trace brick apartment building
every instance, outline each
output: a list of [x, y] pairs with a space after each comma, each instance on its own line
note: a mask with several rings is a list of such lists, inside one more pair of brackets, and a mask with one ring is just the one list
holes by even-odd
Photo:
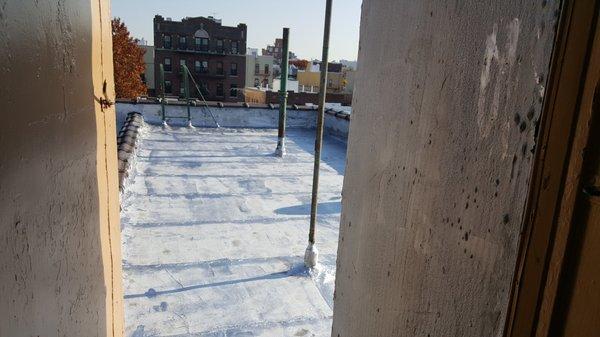
[[[268, 45], [267, 48], [263, 48], [262, 51], [262, 55], [269, 56], [273, 56], [276, 65], [277, 64], [281, 64], [283, 55], [283, 39], [278, 37], [275, 41], [274, 45]], [[289, 58], [291, 59], [295, 59], [296, 55], [292, 52], [290, 50], [289, 54]]]
[[262, 55], [264, 55], [273, 56], [276, 63], [276, 64], [280, 64], [282, 59], [283, 43], [283, 39], [279, 38], [278, 37], [275, 41], [274, 45], [268, 45], [267, 48], [263, 48], [262, 51]]
[[[180, 70], [184, 62], [203, 92], [205, 99], [211, 101], [243, 101], [242, 93], [245, 85], [246, 67], [245, 55], [246, 51], [247, 29], [246, 24], [240, 24], [236, 27], [223, 26], [220, 20], [210, 17], [203, 17], [185, 18], [180, 21], [173, 21], [156, 14], [154, 22], [155, 68], [157, 94], [160, 94], [160, 64], [163, 64], [165, 72], [165, 96], [182, 96], [184, 92], [183, 77]], [[199, 94], [190, 80], [190, 96], [199, 98]]]

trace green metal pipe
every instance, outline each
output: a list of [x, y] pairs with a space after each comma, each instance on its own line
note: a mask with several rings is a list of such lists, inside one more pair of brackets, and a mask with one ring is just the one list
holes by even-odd
[[159, 89], [161, 93], [161, 103], [162, 121], [163, 125], [166, 125], [165, 101], [165, 89], [166, 91], [165, 84], [165, 80], [164, 67], [162, 63], [159, 66], [159, 83], [160, 87]]
[[279, 110], [278, 142], [275, 154], [280, 157], [284, 156], [286, 152], [285, 145], [285, 136], [287, 108], [287, 99], [288, 95], [287, 90], [288, 73], [289, 65], [289, 28], [283, 28], [283, 45], [281, 69], [281, 76], [279, 96], [280, 105]]
[[317, 121], [315, 147], [313, 178], [309, 235], [309, 249], [315, 242], [316, 222], [318, 199], [319, 177], [323, 135], [324, 119], [324, 114], [326, 98], [329, 43], [332, 5], [332, 0], [326, 0], [326, 6], [324, 32], [322, 57], [320, 69], [321, 73], [320, 80], [319, 105], [317, 117]]
[[190, 97], [189, 76], [189, 71], [187, 67], [188, 66], [184, 64], [182, 67], [184, 79], [184, 94], [187, 106], [187, 114], [188, 126], [192, 127], [191, 114], [191, 104]]
[[220, 126], [211, 110], [206, 101], [198, 84], [189, 70], [189, 68], [187, 68], [187, 73], [189, 77], [192, 81], [200, 97], [204, 103], [205, 106], [213, 120], [217, 128], [220, 128]]

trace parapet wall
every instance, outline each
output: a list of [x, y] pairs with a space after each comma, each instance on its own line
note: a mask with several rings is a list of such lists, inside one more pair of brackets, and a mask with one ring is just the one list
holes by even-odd
[[[277, 105], [254, 105], [228, 104], [221, 107], [215, 103], [208, 106], [190, 106], [192, 124], [197, 127], [214, 127], [215, 123], [211, 115], [213, 115], [220, 126], [234, 128], [278, 128], [279, 113]], [[160, 104], [156, 102], [139, 102], [120, 101], [116, 104], [117, 118], [117, 130], [121, 127], [125, 121], [127, 114], [134, 111], [142, 114], [145, 122], [152, 124], [162, 124], [162, 109]], [[325, 133], [346, 140], [348, 135], [350, 120], [350, 115], [345, 112], [327, 108], [325, 118]], [[306, 107], [290, 106], [287, 111], [287, 128], [307, 128], [311, 129], [316, 127], [316, 111], [314, 107]], [[186, 104], [172, 103], [165, 106], [168, 124], [183, 126], [187, 124], [187, 108]]]
[[[319, 93], [314, 93], [298, 92], [288, 91], [288, 104], [296, 104], [303, 105], [307, 103], [318, 104]], [[332, 103], [340, 103], [347, 106], [351, 105], [352, 101], [352, 94], [338, 93], [327, 93], [327, 102]], [[275, 104], [279, 102], [279, 92], [273, 91], [265, 91], [265, 102]]]

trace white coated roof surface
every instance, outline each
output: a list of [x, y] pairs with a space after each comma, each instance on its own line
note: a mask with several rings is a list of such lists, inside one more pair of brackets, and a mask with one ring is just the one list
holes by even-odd
[[330, 336], [341, 194], [346, 146], [342, 141], [326, 137], [322, 159], [317, 240], [321, 264], [315, 272], [309, 273], [303, 268], [303, 254], [307, 245], [312, 181], [314, 130], [288, 129], [287, 147], [288, 155], [283, 159], [273, 156], [277, 140], [277, 131], [270, 129], [193, 129], [181, 128], [163, 129], [158, 126], [145, 125], [142, 130], [130, 179], [123, 193], [121, 217], [126, 324], [126, 336]]

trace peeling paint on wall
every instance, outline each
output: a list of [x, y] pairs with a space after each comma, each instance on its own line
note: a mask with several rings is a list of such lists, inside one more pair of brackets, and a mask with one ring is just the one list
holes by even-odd
[[[492, 33], [486, 37], [486, 47], [484, 55], [483, 67], [481, 75], [477, 114], [477, 119], [480, 132], [482, 138], [487, 138], [498, 117], [498, 111], [500, 107], [500, 94], [508, 89], [501, 84], [512, 85], [512, 83], [506, 81], [510, 76], [517, 57], [517, 49], [519, 34], [519, 19], [515, 18], [506, 26], [506, 44], [503, 50], [498, 50], [497, 41], [498, 25], [494, 24]], [[496, 67], [495, 78], [493, 89], [492, 101], [489, 102], [488, 86], [489, 86], [492, 74], [492, 66]], [[504, 141], [505, 149], [507, 151], [507, 145]], [[505, 150], [502, 157], [506, 156]]]

